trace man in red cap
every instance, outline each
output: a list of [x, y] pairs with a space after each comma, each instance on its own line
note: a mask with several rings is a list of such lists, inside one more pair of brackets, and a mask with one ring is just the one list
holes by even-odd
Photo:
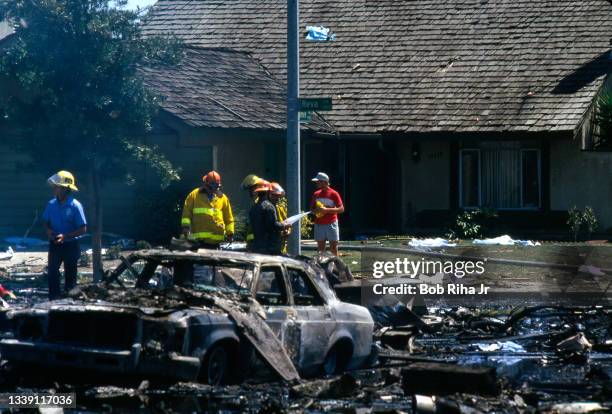
[[193, 190], [187, 197], [184, 204], [181, 223], [183, 234], [188, 238], [196, 241], [199, 248], [218, 249], [220, 244], [225, 240], [232, 242], [234, 231], [234, 220], [231, 206], [228, 197], [221, 192], [221, 176], [215, 171], [211, 171], [203, 177], [204, 185]]
[[331, 253], [338, 257], [339, 230], [338, 219], [338, 214], [344, 213], [344, 206], [341, 197], [338, 192], [331, 188], [329, 184], [329, 176], [323, 172], [319, 172], [311, 181], [315, 183], [317, 189], [313, 194], [311, 201], [311, 211], [315, 212], [314, 231], [314, 237], [317, 243], [319, 254], [324, 253], [326, 248], [326, 241], [329, 241]]

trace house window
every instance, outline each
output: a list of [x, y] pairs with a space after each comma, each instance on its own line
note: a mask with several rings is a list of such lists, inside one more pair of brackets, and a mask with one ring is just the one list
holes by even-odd
[[479, 149], [461, 149], [460, 154], [459, 170], [460, 192], [460, 206], [464, 208], [485, 207], [497, 209], [538, 209], [541, 205], [541, 189], [540, 150], [521, 148], [521, 143], [517, 141], [504, 141], [502, 142], [482, 142]]

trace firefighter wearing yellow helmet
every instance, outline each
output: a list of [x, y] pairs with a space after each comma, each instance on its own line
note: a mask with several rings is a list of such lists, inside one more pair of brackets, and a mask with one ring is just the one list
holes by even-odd
[[[285, 195], [285, 191], [279, 183], [273, 182], [270, 184], [269, 199], [276, 209], [278, 220], [283, 223], [288, 217], [287, 202]], [[288, 250], [288, 237], [292, 227], [288, 227], [283, 230], [281, 234], [281, 254], [287, 254]]]
[[72, 193], [78, 191], [74, 174], [62, 170], [48, 178], [47, 183], [52, 187], [53, 197], [48, 203], [43, 213], [42, 218], [49, 242], [48, 263], [48, 294], [50, 299], [56, 299], [61, 295], [60, 284], [60, 268], [63, 262], [65, 279], [65, 289], [66, 293], [76, 286], [77, 280], [77, 266], [80, 255], [80, 248], [78, 240], [87, 232], [87, 223], [83, 208], [80, 202], [73, 197]]
[[211, 171], [203, 177], [203, 186], [195, 189], [187, 196], [183, 209], [181, 223], [183, 234], [188, 238], [196, 241], [200, 248], [218, 249], [220, 244], [225, 240], [232, 242], [234, 233], [234, 219], [230, 202], [227, 196], [221, 192], [221, 176], [215, 171]]
[[249, 212], [249, 220], [253, 230], [254, 238], [249, 250], [255, 253], [277, 255], [281, 255], [281, 238], [283, 233], [290, 227], [279, 220], [275, 207], [270, 199], [270, 195], [272, 188], [270, 182], [264, 181], [259, 184], [253, 191], [258, 194], [258, 200], [251, 208]]
[[[240, 186], [241, 190], [248, 191], [250, 197], [254, 206], [257, 202], [258, 198], [258, 193], [255, 191], [261, 183], [266, 181], [254, 174], [248, 174], [243, 180]], [[250, 250], [250, 245], [254, 238], [253, 230], [249, 220], [249, 222], [247, 225], [245, 238], [247, 245], [247, 250]]]
[[253, 191], [257, 186], [257, 185], [262, 179], [256, 175], [254, 174], [248, 174], [243, 180], [240, 186], [241, 190], [249, 190], [250, 195], [254, 195]]

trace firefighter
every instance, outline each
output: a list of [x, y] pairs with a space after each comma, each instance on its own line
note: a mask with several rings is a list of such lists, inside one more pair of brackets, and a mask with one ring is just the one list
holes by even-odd
[[65, 279], [65, 289], [66, 293], [77, 285], [77, 268], [80, 252], [79, 240], [87, 231], [87, 224], [83, 207], [79, 201], [71, 194], [78, 191], [73, 174], [67, 171], [60, 171], [48, 178], [47, 182], [52, 188], [54, 197], [48, 203], [42, 217], [49, 242], [48, 261], [48, 294], [50, 299], [56, 299], [61, 295], [60, 284], [60, 267], [63, 262]]
[[262, 179], [261, 178], [254, 174], [248, 174], [243, 180], [240, 186], [241, 190], [247, 190], [249, 191], [249, 195], [255, 202], [256, 198], [256, 195], [253, 190], [258, 186], [256, 185], [262, 181]]
[[249, 219], [253, 230], [254, 238], [251, 247], [251, 251], [255, 253], [277, 255], [281, 255], [281, 235], [288, 227], [278, 219], [276, 208], [269, 199], [270, 183], [266, 182], [262, 182], [253, 190], [257, 197], [257, 203], [253, 205], [249, 212]]
[[[254, 191], [257, 187], [259, 183], [265, 182], [265, 180], [261, 178], [254, 174], [248, 174], [243, 180], [240, 186], [241, 190], [247, 190], [252, 201], [253, 205], [257, 203], [257, 193]], [[246, 234], [245, 238], [247, 245], [247, 250], [251, 251], [250, 246], [254, 238], [252, 227], [249, 220], [246, 229]]]
[[[273, 182], [270, 185], [269, 198], [272, 203], [276, 209], [278, 220], [284, 223], [288, 216], [287, 205], [287, 201], [285, 197], [285, 192], [282, 186], [279, 183]], [[291, 231], [291, 227], [284, 229], [281, 235], [281, 254], [286, 255], [288, 251], [288, 237]]]
[[232, 242], [234, 233], [234, 220], [229, 198], [221, 192], [221, 176], [215, 171], [211, 171], [203, 177], [204, 186], [194, 189], [187, 197], [184, 204], [181, 223], [183, 234], [189, 239], [195, 240], [198, 248], [218, 249], [220, 244], [225, 240]]

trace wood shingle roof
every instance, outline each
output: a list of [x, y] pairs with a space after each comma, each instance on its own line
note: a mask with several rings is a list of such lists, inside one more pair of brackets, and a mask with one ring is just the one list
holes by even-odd
[[[300, 13], [301, 27], [312, 24], [328, 26], [337, 34], [337, 40], [329, 43], [301, 43], [301, 96], [333, 96], [334, 109], [322, 115], [340, 132], [366, 132], [399, 131], [407, 132], [574, 131], [584, 116], [610, 67], [610, 39], [612, 35], [612, 4], [604, 0], [302, 0]], [[190, 44], [208, 47], [224, 47], [250, 52], [279, 80], [285, 81], [286, 31], [286, 0], [160, 0], [153, 8], [143, 27], [144, 35], [173, 33]]]
[[[263, 129], [268, 130], [281, 130], [286, 128], [286, 98], [284, 85], [275, 79], [256, 61], [246, 53], [232, 50], [188, 47], [181, 62], [174, 66], [158, 66], [141, 68], [145, 85], [163, 97], [162, 108], [180, 119], [187, 124], [194, 127]], [[332, 129], [315, 116], [308, 126], [320, 130]]]

